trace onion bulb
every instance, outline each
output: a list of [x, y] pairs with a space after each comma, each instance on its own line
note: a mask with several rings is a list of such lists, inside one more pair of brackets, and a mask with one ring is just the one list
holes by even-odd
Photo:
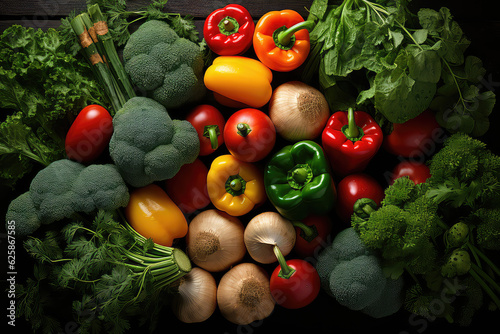
[[274, 246], [277, 245], [284, 256], [288, 255], [295, 243], [296, 237], [296, 233], [294, 227], [290, 221], [275, 212], [264, 212], [254, 217], [248, 224], [244, 233], [244, 241], [250, 255], [255, 261], [266, 264], [272, 263], [277, 261], [274, 251]]
[[244, 232], [244, 227], [239, 219], [217, 210], [212, 209], [204, 211], [199, 214], [190, 222], [186, 241], [187, 251], [188, 255], [195, 264], [204, 269], [212, 272], [216, 272], [225, 270], [236, 263], [241, 261], [245, 254], [246, 250], [243, 238]]
[[179, 320], [185, 323], [193, 323], [202, 322], [208, 319], [215, 311], [217, 304], [217, 288], [215, 279], [210, 273], [198, 267], [194, 267], [190, 272], [179, 280], [178, 293], [174, 295], [171, 306], [174, 314]]
[[237, 265], [224, 274], [220, 281], [217, 292], [217, 302], [222, 315], [230, 322], [241, 325], [245, 325], [257, 320], [261, 320], [269, 316], [272, 312], [275, 305], [275, 301], [272, 296], [270, 290], [269, 276], [264, 269], [252, 263], [242, 263]]
[[309, 139], [314, 139], [320, 135], [326, 124], [330, 113], [328, 104], [323, 94], [317, 89], [299, 81], [290, 81], [279, 86], [275, 89], [269, 103], [269, 116], [274, 124], [276, 129], [277, 133], [287, 140], [292, 141], [297, 141]]

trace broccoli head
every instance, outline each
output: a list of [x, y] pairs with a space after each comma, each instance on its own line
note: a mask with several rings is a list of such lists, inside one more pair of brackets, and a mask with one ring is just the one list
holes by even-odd
[[99, 209], [112, 210], [127, 206], [129, 199], [129, 193], [126, 185], [116, 167], [111, 164], [85, 166], [77, 162], [65, 159], [61, 159], [52, 163], [37, 173], [30, 185], [29, 191], [19, 196], [10, 203], [6, 217], [7, 222], [12, 220], [16, 221], [16, 236], [26, 236], [33, 233], [43, 224], [48, 224], [65, 218], [69, 218], [77, 212], [90, 213]]
[[135, 187], [142, 187], [154, 182], [171, 178], [177, 173], [182, 165], [191, 163], [198, 157], [200, 145], [196, 130], [188, 121], [172, 120], [164, 106], [154, 100], [144, 97], [134, 97], [126, 102], [113, 118], [114, 131], [109, 144], [110, 155], [115, 164], [126, 182]]
[[195, 102], [202, 98], [205, 92], [205, 87], [203, 83], [203, 72], [204, 62], [201, 49], [196, 43], [180, 37], [170, 27], [165, 21], [151, 20], [142, 24], [130, 37], [124, 48], [123, 55], [126, 71], [130, 76], [132, 82], [139, 88], [147, 93], [154, 99], [162, 104], [167, 108], [177, 108], [187, 103]]
[[500, 208], [481, 208], [470, 214], [476, 226], [476, 241], [479, 246], [485, 249], [492, 250], [500, 250]]
[[385, 277], [381, 263], [377, 255], [362, 242], [354, 228], [347, 228], [339, 233], [328, 247], [319, 254], [316, 268], [320, 277], [322, 288], [342, 305], [354, 310], [359, 310], [373, 317], [378, 318], [390, 315], [398, 311], [402, 305], [401, 291], [404, 285], [401, 276], [396, 280]]

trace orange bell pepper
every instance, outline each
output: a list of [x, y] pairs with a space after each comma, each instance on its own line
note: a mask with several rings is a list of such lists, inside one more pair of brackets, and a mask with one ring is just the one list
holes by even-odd
[[270, 100], [272, 93], [271, 81], [273, 76], [271, 70], [257, 60], [245, 57], [237, 56], [219, 56], [214, 60], [212, 65], [205, 71], [204, 82], [206, 87], [215, 93], [219, 94], [228, 99], [240, 102], [245, 105], [257, 108], [264, 106]]
[[182, 212], [170, 198], [162, 188], [154, 184], [136, 189], [131, 193], [129, 202], [125, 210], [126, 218], [133, 229], [146, 238], [150, 238], [156, 243], [164, 246], [171, 247], [175, 238], [182, 238], [187, 234], [188, 226], [186, 219]]
[[241, 216], [251, 211], [255, 206], [264, 202], [267, 198], [264, 185], [263, 174], [255, 165], [247, 162], [240, 161], [231, 155], [227, 154], [218, 157], [213, 161], [207, 176], [207, 186], [210, 199], [216, 208], [233, 216]]
[[281, 11], [273, 11], [269, 12], [260, 18], [256, 25], [254, 33], [253, 42], [254, 49], [257, 56], [262, 63], [271, 69], [277, 71], [285, 72], [293, 70], [299, 67], [306, 59], [310, 51], [310, 45], [309, 32], [314, 26], [314, 21], [305, 21], [300, 14], [292, 10], [285, 10]]

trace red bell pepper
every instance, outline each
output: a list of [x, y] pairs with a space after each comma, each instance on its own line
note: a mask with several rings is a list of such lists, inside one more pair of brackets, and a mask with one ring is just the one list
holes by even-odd
[[228, 56], [241, 54], [248, 50], [252, 44], [253, 35], [255, 27], [252, 17], [246, 8], [237, 4], [230, 4], [212, 12], [205, 21], [203, 32], [205, 40], [209, 48], [218, 55]]
[[382, 145], [383, 137], [383, 132], [377, 123], [368, 113], [361, 111], [354, 111], [350, 107], [348, 112], [340, 111], [333, 114], [330, 118], [322, 134], [322, 144], [326, 154], [330, 160], [332, 171], [339, 176], [342, 177], [355, 172], [363, 171]]

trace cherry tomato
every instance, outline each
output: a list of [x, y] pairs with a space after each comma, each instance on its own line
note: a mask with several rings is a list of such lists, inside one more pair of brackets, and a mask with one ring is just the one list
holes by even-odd
[[393, 131], [388, 135], [384, 136], [383, 147], [384, 149], [392, 154], [407, 157], [413, 157], [421, 155], [429, 146], [434, 144], [434, 138], [437, 134], [436, 132], [440, 127], [435, 118], [434, 113], [428, 109], [418, 116], [401, 124], [393, 123]]
[[392, 172], [391, 179], [391, 185], [394, 181], [394, 180], [400, 177], [407, 176], [416, 184], [423, 183], [431, 176], [429, 167], [423, 163], [414, 161], [402, 161], [396, 165]]
[[80, 111], [70, 128], [65, 139], [65, 148], [68, 158], [79, 162], [88, 163], [98, 158], [108, 145], [113, 132], [112, 117], [106, 109], [98, 105], [89, 105]]
[[278, 260], [280, 264], [273, 272], [270, 279], [270, 287], [271, 293], [277, 304], [289, 309], [295, 309], [304, 307], [311, 303], [318, 296], [320, 289], [320, 278], [315, 268], [307, 261], [299, 259], [294, 259], [286, 261], [281, 254], [281, 259], [278, 255]]
[[210, 200], [207, 189], [207, 179], [208, 169], [201, 160], [197, 159], [193, 163], [183, 165], [177, 174], [172, 178], [165, 181], [166, 192], [183, 213], [188, 214], [206, 207], [210, 202]]
[[255, 162], [261, 160], [268, 155], [273, 148], [276, 140], [276, 131], [273, 122], [266, 114], [259, 110], [251, 108], [245, 108], [236, 112], [227, 120], [224, 132], [224, 137], [226, 146], [231, 154], [239, 160], [249, 162]]
[[223, 130], [224, 132], [225, 119], [218, 109], [210, 105], [203, 104], [196, 107], [186, 116], [186, 120], [190, 122], [196, 130], [198, 134], [200, 142], [200, 156], [205, 156], [212, 153], [224, 143]]
[[311, 215], [299, 222], [293, 220], [292, 224], [295, 226], [296, 234], [296, 241], [294, 247], [295, 252], [301, 257], [316, 256], [321, 249], [328, 243], [328, 237], [332, 230], [332, 225], [330, 220], [327, 216]]
[[338, 195], [336, 205], [336, 210], [339, 217], [343, 222], [350, 224], [350, 218], [353, 213], [353, 206], [358, 199], [365, 198], [370, 198], [378, 205], [379, 205], [384, 196], [384, 191], [381, 185], [372, 177], [363, 173], [356, 173], [347, 176], [340, 181], [337, 188]]

